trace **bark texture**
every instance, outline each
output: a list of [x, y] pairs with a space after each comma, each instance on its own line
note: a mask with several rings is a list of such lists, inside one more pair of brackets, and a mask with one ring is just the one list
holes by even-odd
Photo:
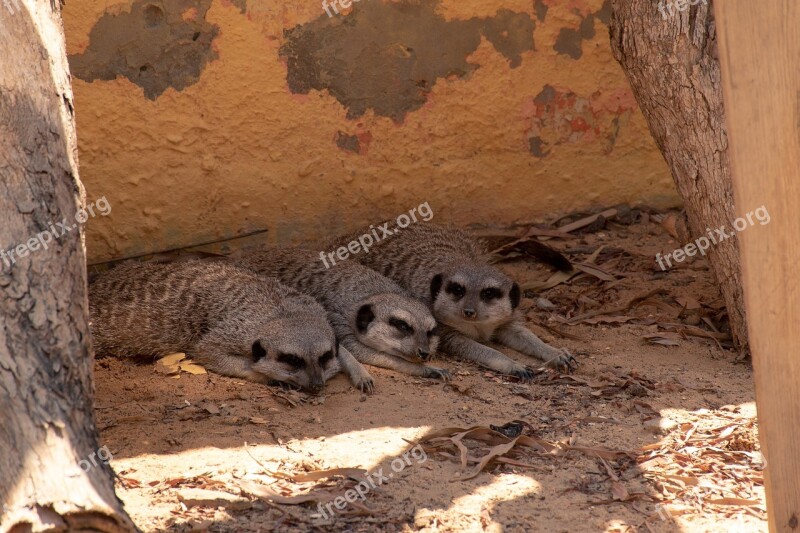
[[[99, 447], [93, 413], [92, 356], [88, 326], [83, 230], [74, 217], [84, 198], [78, 175], [76, 143], [71, 91], [59, 3], [45, 0], [8, 0], [0, 3], [0, 223], [0, 509], [0, 531], [136, 531], [114, 492], [112, 470], [95, 457]], [[33, 245], [32, 237], [56, 229], [47, 247]], [[64, 220], [70, 231], [50, 226]]]
[[[715, 23], [711, 2], [701, 1], [681, 12], [672, 3], [665, 0], [663, 13], [655, 0], [612, 0], [611, 43], [614, 55], [625, 71], [639, 105], [649, 124], [650, 131], [670, 167], [679, 192], [683, 199], [691, 233], [688, 240], [692, 241], [723, 226], [732, 232], [732, 223], [736, 216], [730, 167]], [[728, 312], [734, 342], [741, 352], [747, 352], [748, 341], [737, 238], [728, 238], [711, 247], [708, 253], [711, 269], [719, 284]], [[745, 212], [761, 206], [741, 206]], [[673, 5], [671, 13], [666, 5]]]

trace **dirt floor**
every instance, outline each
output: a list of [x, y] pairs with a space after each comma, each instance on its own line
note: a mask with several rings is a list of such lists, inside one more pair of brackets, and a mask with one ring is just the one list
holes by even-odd
[[[433, 364], [451, 369], [455, 379], [449, 383], [418, 379], [370, 367], [377, 386], [369, 398], [352, 389], [344, 374], [332, 379], [321, 396], [270, 388], [210, 374], [162, 375], [155, 367], [106, 358], [96, 361], [96, 412], [102, 440], [113, 455], [111, 463], [119, 476], [117, 490], [134, 520], [143, 531], [509, 531], [766, 531], [761, 455], [758, 446], [751, 367], [727, 347], [721, 298], [704, 259], [662, 273], [653, 256], [678, 248], [670, 222], [653, 213], [623, 212], [547, 242], [581, 265], [572, 278], [524, 258], [500, 264], [528, 289], [523, 304], [531, 329], [552, 344], [569, 348], [581, 364], [572, 377], [543, 372], [531, 383], [518, 383], [457, 360], [440, 359]], [[364, 496], [340, 511], [328, 504], [368, 475], [371, 481], [358, 486]], [[459, 428], [498, 426], [517, 420], [526, 422], [509, 428], [509, 437], [479, 429], [465, 435]], [[413, 443], [433, 431], [439, 432], [416, 448]], [[525, 356], [504, 350], [518, 361], [531, 362]], [[553, 287], [532, 292], [548, 279]], [[313, 472], [341, 468], [352, 469], [325, 474]]]

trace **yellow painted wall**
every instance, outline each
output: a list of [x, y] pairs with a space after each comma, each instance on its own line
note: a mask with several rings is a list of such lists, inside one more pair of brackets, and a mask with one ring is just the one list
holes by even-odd
[[[361, 0], [351, 11], [328, 18], [318, 0], [167, 0], [108, 2], [69, 0], [64, 16], [76, 101], [81, 175], [91, 199], [106, 196], [113, 213], [89, 221], [87, 240], [90, 263], [234, 237], [263, 229], [272, 243], [341, 232], [397, 215], [428, 201], [438, 221], [500, 225], [546, 219], [572, 210], [623, 203], [671, 206], [680, 203], [667, 168], [650, 135], [621, 70], [611, 55], [606, 22], [609, 8], [600, 0], [450, 0], [381, 4], [382, 0]], [[309, 73], [292, 69], [286, 31], [297, 27], [295, 47], [306, 67], [328, 66], [312, 75], [317, 88], [299, 90]], [[420, 87], [418, 108], [407, 109], [409, 77]], [[176, 33], [174, 50], [159, 58], [165, 31]], [[532, 48], [525, 37], [529, 22], [533, 24]], [[136, 84], [137, 71], [151, 82]], [[406, 29], [393, 34], [393, 21]], [[365, 100], [378, 103], [359, 110]], [[478, 66], [464, 73], [464, 63]]]

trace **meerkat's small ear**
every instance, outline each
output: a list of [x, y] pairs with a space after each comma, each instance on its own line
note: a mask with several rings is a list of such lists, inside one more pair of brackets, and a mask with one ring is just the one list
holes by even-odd
[[511, 305], [512, 309], [516, 309], [520, 303], [521, 297], [521, 291], [519, 285], [515, 282], [512, 287], [509, 293], [509, 297], [511, 301]]
[[375, 317], [374, 313], [370, 304], [365, 304], [358, 310], [356, 322], [356, 327], [360, 333], [364, 334]]
[[253, 361], [256, 362], [263, 358], [267, 356], [267, 350], [263, 346], [260, 341], [261, 340], [257, 340], [252, 344], [252, 349]]
[[432, 278], [430, 287], [430, 291], [431, 301], [435, 301], [441, 289], [443, 282], [443, 274], [438, 274]]

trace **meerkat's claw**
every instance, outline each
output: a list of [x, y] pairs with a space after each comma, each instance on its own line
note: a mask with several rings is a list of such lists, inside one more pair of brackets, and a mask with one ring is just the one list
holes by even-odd
[[374, 381], [370, 378], [366, 378], [357, 383], [357, 388], [363, 393], [370, 395], [372, 395], [374, 391]]
[[423, 377], [427, 378], [440, 379], [444, 381], [451, 381], [452, 376], [449, 370], [426, 366], [425, 368], [425, 372]]
[[576, 370], [578, 363], [572, 354], [567, 349], [561, 349], [562, 353], [549, 360], [545, 365], [548, 368], [554, 369], [564, 373], [570, 374]]
[[531, 380], [536, 374], [535, 370], [529, 367], [522, 367], [524, 368], [514, 370], [507, 375], [518, 378], [521, 382], [527, 382]]
[[275, 380], [270, 380], [267, 384], [268, 386], [280, 388], [282, 391], [287, 392], [295, 390], [299, 390], [297, 386], [291, 384], [286, 382]]

